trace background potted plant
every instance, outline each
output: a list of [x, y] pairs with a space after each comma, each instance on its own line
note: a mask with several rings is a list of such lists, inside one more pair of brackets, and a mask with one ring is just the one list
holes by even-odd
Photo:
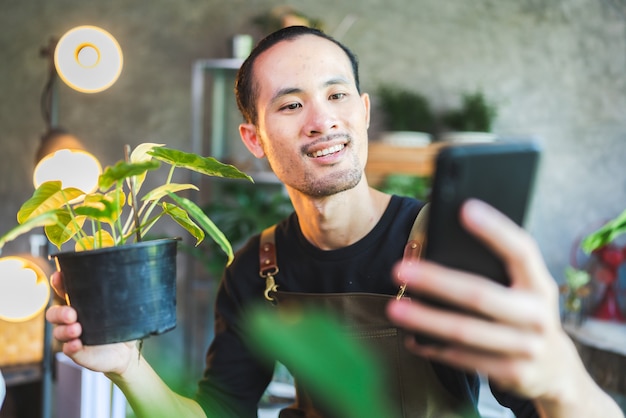
[[[287, 194], [275, 184], [253, 184], [245, 182], [228, 181], [220, 188], [220, 198], [202, 207], [202, 209], [224, 234], [228, 237], [231, 244], [235, 250], [244, 245], [246, 241], [255, 234], [287, 217], [293, 211], [293, 207]], [[204, 267], [211, 277], [219, 277], [223, 271], [224, 265], [228, 262], [227, 254], [219, 250], [219, 245], [215, 240], [202, 246], [194, 246], [182, 244], [182, 249], [194, 257]]]
[[401, 196], [407, 196], [416, 198], [425, 201], [429, 199], [431, 187], [431, 176], [420, 176], [411, 174], [399, 173], [394, 173], [386, 176], [383, 181], [379, 186], [375, 186], [377, 189], [389, 194], [393, 194]]
[[436, 125], [435, 118], [427, 98], [420, 93], [391, 85], [381, 85], [376, 93], [379, 100], [379, 107], [383, 115], [383, 123], [386, 129], [381, 135], [381, 141], [391, 145], [406, 146], [423, 146], [430, 143], [434, 134]]
[[622, 311], [619, 302], [619, 293], [617, 288], [619, 284], [621, 266], [626, 260], [626, 245], [619, 240], [626, 231], [626, 209], [621, 214], [605, 223], [598, 229], [584, 237], [580, 245], [583, 251], [588, 255], [592, 255], [595, 262], [589, 266], [596, 285], [599, 291], [599, 299], [592, 314], [595, 318], [619, 322], [626, 322], [626, 316]]
[[581, 242], [581, 246], [584, 251], [589, 254], [596, 250], [609, 244], [626, 232], [626, 209], [622, 213], [605, 223], [599, 228], [586, 236]]
[[[200, 244], [208, 233], [224, 252], [230, 262], [234, 254], [229, 241], [197, 204], [179, 194], [183, 191], [198, 189], [194, 184], [181, 184], [172, 182], [174, 170], [182, 167], [205, 175], [253, 180], [236, 168], [213, 159], [165, 147], [161, 144], [146, 143], [138, 146], [127, 158], [105, 169], [99, 180], [97, 192], [87, 194], [76, 188], [63, 188], [60, 181], [50, 181], [40, 185], [18, 211], [18, 225], [0, 238], [0, 249], [7, 242], [37, 227], [43, 227], [50, 242], [60, 249], [69, 240], [74, 240], [74, 249], [52, 255], [63, 274], [68, 297], [67, 302], [76, 308], [79, 320], [83, 325], [82, 342], [88, 345], [100, 344], [139, 339], [172, 329], [176, 325], [175, 296], [177, 239], [144, 240], [148, 231], [162, 218], [170, 218], [196, 238], [196, 245]], [[171, 167], [164, 183], [138, 197], [147, 172], [158, 169], [163, 163]]]
[[442, 120], [445, 131], [442, 136], [442, 140], [454, 142], [476, 142], [493, 141], [497, 137], [491, 133], [493, 123], [497, 115], [497, 108], [487, 100], [482, 91], [479, 90], [475, 92], [463, 94], [460, 108], [451, 110], [443, 113]]

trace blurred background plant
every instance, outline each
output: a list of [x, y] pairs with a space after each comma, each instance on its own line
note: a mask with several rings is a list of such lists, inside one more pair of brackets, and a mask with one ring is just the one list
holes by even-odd
[[383, 115], [383, 123], [387, 130], [394, 131], [409, 131], [422, 132], [434, 135], [436, 128], [436, 120], [428, 99], [420, 93], [396, 86], [387, 84], [383, 84], [378, 88], [377, 95], [379, 102], [379, 107]]
[[[234, 182], [226, 181], [220, 184], [219, 199], [215, 199], [209, 204], [202, 207], [203, 211], [207, 214], [230, 241], [235, 251], [243, 245], [247, 239], [265, 228], [278, 222], [293, 212], [293, 207], [286, 193], [274, 184], [238, 184]], [[182, 250], [187, 252], [198, 260], [212, 277], [220, 277], [228, 259], [220, 254], [219, 248], [212, 244], [201, 247], [195, 247], [191, 245], [182, 245]]]
[[580, 325], [583, 319], [583, 306], [585, 298], [590, 295], [591, 291], [590, 283], [591, 275], [587, 271], [576, 268], [572, 266], [568, 266], [565, 270], [565, 283], [560, 288], [561, 293], [564, 294], [564, 320], [573, 322]]
[[391, 174], [386, 176], [380, 186], [377, 186], [378, 189], [386, 193], [417, 198], [418, 199], [424, 201], [428, 200], [431, 186], [431, 181], [430, 177], [424, 176], [418, 176], [407, 174]]
[[601, 227], [588, 235], [582, 240], [581, 246], [584, 251], [589, 254], [595, 250], [612, 242], [618, 237], [624, 233], [626, 233], [626, 209], [623, 212], [613, 219], [607, 222]]
[[591, 280], [591, 315], [598, 319], [619, 322], [626, 322], [626, 317], [620, 306], [620, 275], [623, 279], [624, 267], [626, 259], [626, 244], [621, 238], [625, 238], [626, 226], [626, 210], [614, 218], [606, 222], [601, 226], [585, 236], [581, 241], [579, 247], [587, 259], [578, 266], [590, 274]]
[[451, 131], [468, 132], [491, 132], [493, 123], [497, 115], [497, 110], [496, 106], [489, 102], [482, 91], [479, 90], [472, 93], [465, 93], [463, 94], [460, 108], [445, 112], [442, 116], [442, 121], [446, 129]]

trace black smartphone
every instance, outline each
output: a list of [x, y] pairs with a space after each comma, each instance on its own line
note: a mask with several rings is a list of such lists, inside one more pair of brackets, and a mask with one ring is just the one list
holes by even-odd
[[[430, 201], [424, 258], [452, 268], [473, 272], [507, 286], [510, 282], [502, 261], [481, 242], [462, 227], [459, 218], [460, 207], [468, 198], [477, 198], [493, 206], [521, 226], [524, 221], [531, 197], [541, 149], [533, 142], [500, 142], [452, 145], [442, 148], [437, 156]], [[438, 346], [446, 344], [434, 337], [417, 333], [415, 336], [417, 343]], [[412, 295], [425, 302], [440, 308], [460, 311], [460, 309], [420, 295]]]
[[535, 142], [499, 142], [456, 145], [444, 147], [436, 157], [436, 167], [432, 185], [431, 200], [424, 257], [428, 259], [455, 269], [464, 270], [479, 274], [505, 285], [510, 282], [503, 264], [486, 246], [462, 227], [459, 220], [459, 211], [463, 202], [470, 198], [476, 198], [486, 202], [503, 213], [519, 225], [523, 225], [531, 197], [541, 150]]

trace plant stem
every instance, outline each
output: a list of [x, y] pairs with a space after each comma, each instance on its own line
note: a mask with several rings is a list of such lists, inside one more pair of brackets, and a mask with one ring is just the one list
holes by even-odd
[[170, 184], [173, 177], [173, 173], [176, 167], [176, 165], [172, 165], [169, 171], [167, 179], [165, 184]]
[[[85, 250], [87, 249], [81, 239], [86, 238], [86, 234], [76, 220], [76, 216], [63, 190], [60, 190], [62, 196], [66, 207], [70, 216], [71, 222], [76, 229], [76, 234], [71, 235], [79, 245]], [[79, 239], [75, 239], [75, 235], [79, 235]], [[64, 228], [68, 228], [65, 225]]]
[[[120, 214], [114, 222], [115, 226], [119, 232], [120, 236], [120, 244], [124, 244], [126, 237], [125, 238], [123, 227], [121, 223], [121, 209]], [[119, 204], [120, 200], [120, 194], [122, 191], [123, 183], [122, 179], [116, 182], [115, 193], [114, 200], [115, 198], [115, 205]]]
[[[146, 212], [142, 219], [143, 224], [146, 225], [148, 224], [148, 219], [152, 212], [156, 206], [158, 204], [159, 200], [154, 200], [149, 207]], [[165, 184], [170, 184], [173, 177], [173, 173], [176, 166], [172, 165], [169, 171]], [[144, 236], [145, 234], [150, 227], [146, 227], [148, 228], [142, 232]], [[154, 219], [157, 219], [161, 216], [158, 216], [158, 217]]]
[[145, 236], [147, 233], [157, 221], [159, 219], [164, 215], [164, 212], [162, 212], [153, 218], [148, 220], [144, 223], [142, 224], [141, 228], [142, 236]]
[[[134, 176], [127, 179], [129, 188], [131, 193], [131, 201], [132, 213], [136, 229], [136, 241], [140, 243], [142, 239], [139, 227], [139, 219], [136, 204], [137, 197], [135, 187], [134, 188], [135, 182], [135, 178]], [[130, 162], [130, 145], [126, 144], [125, 147], [125, 157], [127, 162]]]

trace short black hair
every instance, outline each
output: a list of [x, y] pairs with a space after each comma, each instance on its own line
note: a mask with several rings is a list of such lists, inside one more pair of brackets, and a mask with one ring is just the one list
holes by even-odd
[[359, 77], [358, 70], [358, 60], [355, 54], [348, 48], [340, 42], [318, 29], [304, 26], [290, 26], [281, 29], [270, 34], [261, 40], [255, 47], [240, 68], [237, 74], [235, 85], [235, 93], [238, 107], [244, 118], [247, 123], [257, 124], [258, 120], [256, 105], [256, 100], [258, 97], [258, 86], [254, 85], [253, 74], [253, 65], [259, 55], [281, 41], [292, 40], [305, 35], [314, 35], [329, 40], [338, 46], [345, 52], [351, 63], [357, 91], [360, 93]]

